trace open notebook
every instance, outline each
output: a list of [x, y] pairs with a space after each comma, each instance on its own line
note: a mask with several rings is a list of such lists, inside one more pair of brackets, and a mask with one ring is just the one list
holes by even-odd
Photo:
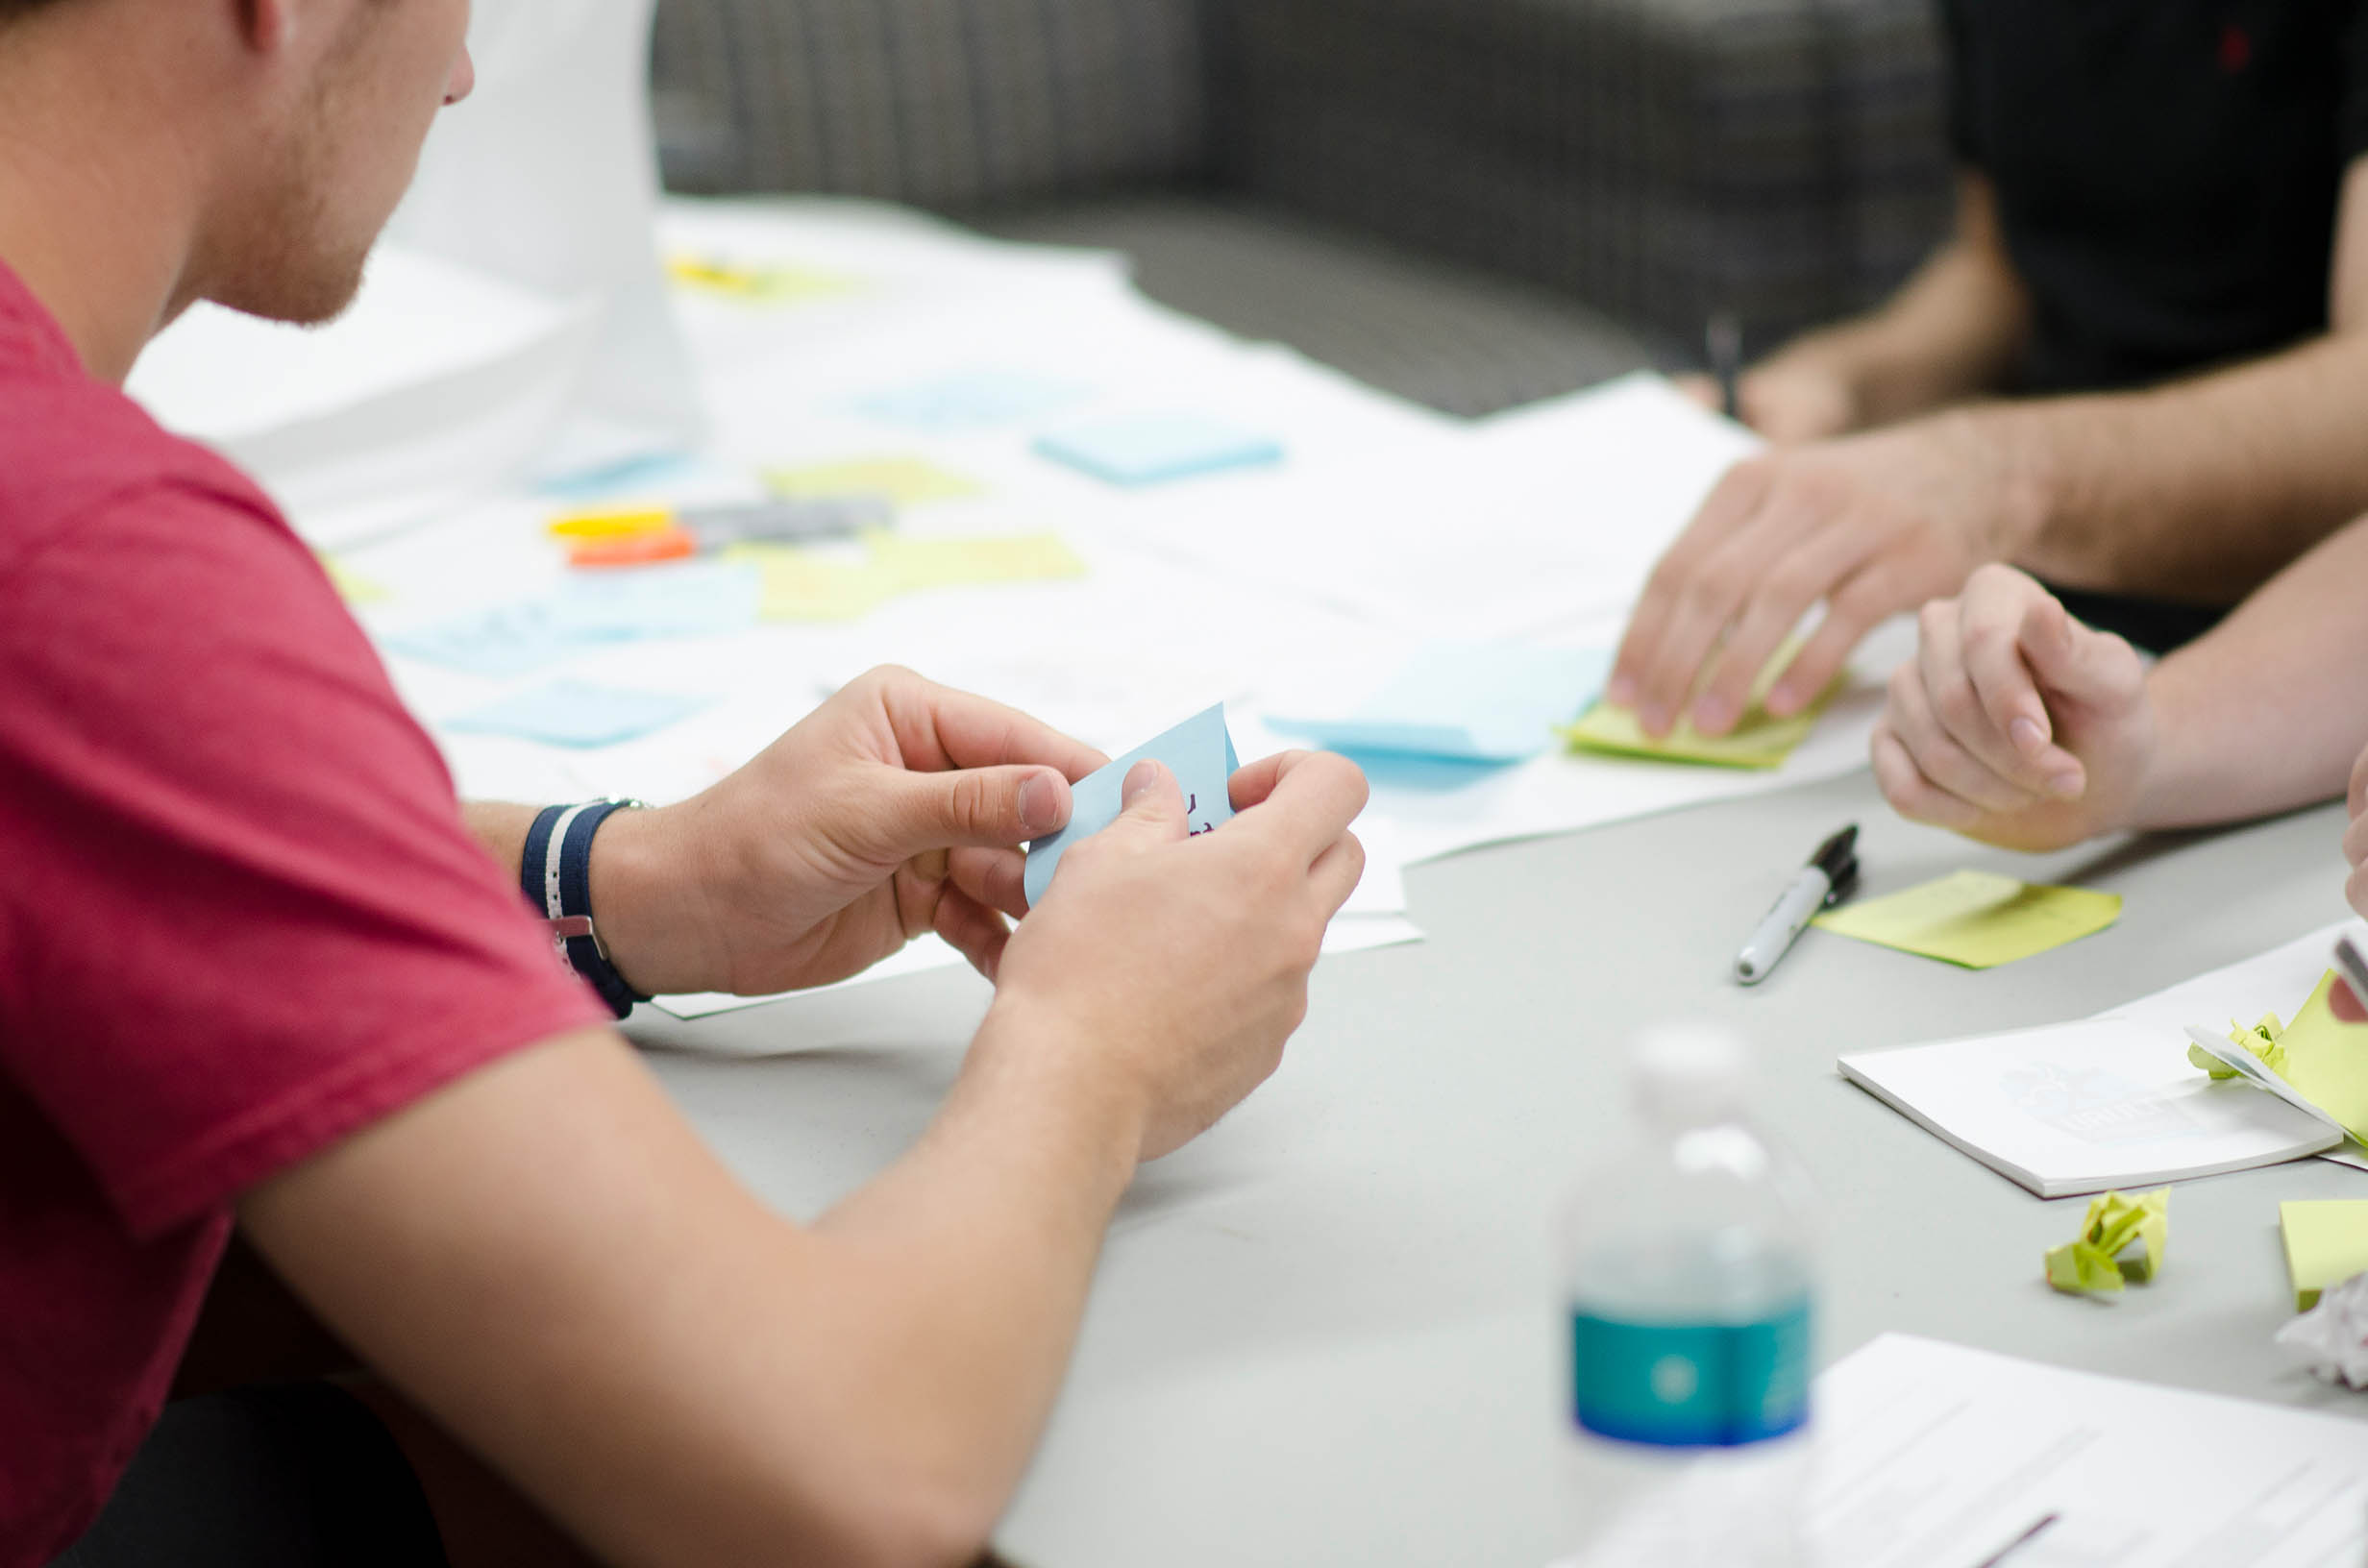
[[2214, 1082], [2187, 1059], [2188, 1025], [2224, 1030], [2232, 1019], [2249, 1022], [2268, 1011], [2289, 1017], [2310, 993], [2328, 967], [2335, 937], [2363, 928], [2349, 920], [2088, 1019], [2001, 1034], [1847, 1055], [1838, 1060], [1842, 1074], [1948, 1142], [2047, 1199], [2203, 1176], [2326, 1153], [2353, 1164], [2366, 1164], [2338, 1128], [2241, 1080]]

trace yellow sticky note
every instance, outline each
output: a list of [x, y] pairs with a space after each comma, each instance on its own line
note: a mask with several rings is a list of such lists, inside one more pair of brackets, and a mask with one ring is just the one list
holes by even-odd
[[668, 275], [678, 284], [749, 303], [788, 304], [852, 293], [862, 286], [859, 279], [791, 264], [743, 264], [712, 257], [679, 254], [668, 257], [665, 264]]
[[1989, 872], [1962, 870], [1899, 893], [1848, 905], [1818, 916], [1813, 923], [1836, 933], [1972, 968], [1985, 968], [2022, 959], [2107, 928], [2119, 918], [2121, 895], [2083, 889], [2035, 885]]
[[982, 537], [914, 538], [883, 533], [869, 536], [876, 561], [905, 592], [951, 586], [1079, 577], [1086, 574], [1085, 564], [1058, 534], [1048, 533]]
[[2336, 976], [2332, 969], [2327, 971], [2289, 1025], [2277, 1034], [2275, 1043], [2282, 1058], [2275, 1067], [2303, 1096], [2334, 1117], [2358, 1139], [2368, 1133], [2368, 1025], [2346, 1024], [2333, 1016], [2330, 994]]
[[2368, 1269], [2368, 1200], [2289, 1200], [2280, 1204], [2281, 1231], [2298, 1312], [2315, 1307], [2322, 1292]]
[[784, 546], [747, 545], [726, 551], [727, 558], [753, 561], [760, 567], [759, 617], [770, 620], [813, 621], [847, 621], [867, 615], [899, 590], [895, 578], [880, 571], [875, 561]]
[[388, 590], [375, 580], [357, 573], [333, 556], [318, 553], [318, 558], [336, 592], [349, 603], [363, 604], [381, 602], [390, 598]]
[[867, 532], [855, 547], [838, 546], [821, 549], [770, 545], [743, 545], [726, 551], [727, 558], [755, 561], [763, 573], [758, 614], [769, 620], [836, 621], [861, 618], [894, 596], [941, 588], [1083, 576], [1087, 567], [1058, 535], [1047, 533], [969, 538], [909, 539], [892, 532]]
[[1778, 649], [1753, 683], [1744, 714], [1725, 736], [1705, 736], [1683, 717], [1667, 736], [1657, 740], [1646, 733], [1633, 710], [1598, 701], [1573, 724], [1560, 730], [1574, 749], [1658, 760], [1757, 770], [1779, 768], [1811, 731], [1817, 718], [1844, 682], [1838, 675], [1803, 712], [1783, 720], [1768, 715], [1763, 705], [1765, 696], [1799, 650], [1801, 644], [1796, 638]]
[[799, 499], [863, 494], [882, 495], [900, 506], [982, 495], [985, 488], [976, 481], [919, 457], [886, 456], [767, 470], [762, 477], [774, 493], [786, 499]]

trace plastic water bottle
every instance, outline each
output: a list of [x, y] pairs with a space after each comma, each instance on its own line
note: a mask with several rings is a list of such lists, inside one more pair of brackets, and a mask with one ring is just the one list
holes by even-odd
[[1660, 1028], [1640, 1040], [1631, 1077], [1640, 1137], [1581, 1179], [1563, 1213], [1569, 1455], [1578, 1568], [1788, 1568], [1802, 1561], [1801, 1512], [1808, 1478], [1813, 1233], [1807, 1179], [1748, 1120], [1752, 1073], [1743, 1041], [1721, 1027], [1691, 1025]]

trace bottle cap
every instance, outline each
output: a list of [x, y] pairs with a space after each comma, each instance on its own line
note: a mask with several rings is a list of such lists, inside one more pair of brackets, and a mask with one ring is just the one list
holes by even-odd
[[1632, 1061], [1632, 1085], [1640, 1108], [1656, 1116], [1673, 1115], [1692, 1117], [1732, 1113], [1744, 1109], [1753, 1073], [1748, 1045], [1738, 1032], [1723, 1025], [1699, 1020], [1656, 1025], [1639, 1038]]

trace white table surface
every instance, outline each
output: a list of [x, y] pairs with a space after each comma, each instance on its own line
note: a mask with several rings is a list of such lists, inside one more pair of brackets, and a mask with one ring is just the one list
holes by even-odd
[[[1144, 1172], [1114, 1225], [1073, 1373], [1040, 1456], [999, 1537], [1014, 1560], [1034, 1565], [1542, 1564], [1561, 1550], [1554, 1465], [1559, 1367], [1549, 1221], [1573, 1171], [1624, 1121], [1618, 1050], [1647, 1022], [1684, 1014], [1733, 1020], [1765, 1052], [1764, 1120], [1798, 1153], [1824, 1191], [1830, 1227], [1818, 1352], [1831, 1360], [1888, 1329], [2110, 1373], [2368, 1416], [2368, 1404], [2285, 1368], [2269, 1337], [2291, 1311], [2276, 1227], [2281, 1198], [2368, 1196], [2368, 1174], [2315, 1161], [2180, 1185], [2164, 1277], [2110, 1302], [2060, 1297], [2040, 1282], [2040, 1253], [2074, 1235], [2086, 1199], [2040, 1202], [1840, 1080], [1840, 1051], [2050, 1021], [2098, 1011], [2288, 939], [2343, 914], [2338, 806], [2223, 833], [2151, 840], [2035, 860], [1991, 851], [1893, 819], [1863, 772], [1832, 782], [1464, 856], [1411, 871], [1412, 913], [1427, 943], [1327, 959], [1315, 976], [1311, 1015], [1277, 1076], [1206, 1139]], [[740, 1173], [787, 1214], [810, 1216], [893, 1159], [925, 1123], [985, 999], [983, 982], [945, 971], [688, 1024], [642, 1013], [629, 1031], [646, 1045], [813, 1046], [759, 1061], [656, 1051], [669, 1090]], [[1856, 818], [1870, 894], [1974, 865], [2122, 892], [2127, 905], [2112, 930], [1999, 970], [1979, 974], [1812, 931], [1769, 983], [1746, 992], [1726, 978], [1737, 943], [1815, 841]]]

